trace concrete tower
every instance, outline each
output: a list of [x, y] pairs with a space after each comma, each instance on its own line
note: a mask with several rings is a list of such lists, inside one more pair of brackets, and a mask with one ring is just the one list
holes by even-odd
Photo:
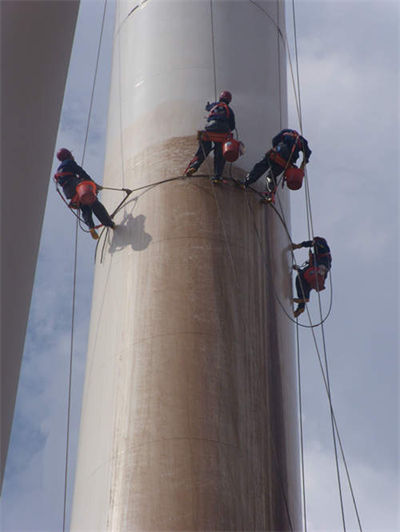
[[[71, 530], [111, 531], [158, 530], [298, 530], [300, 517], [297, 457], [297, 410], [292, 327], [278, 305], [276, 297], [289, 309], [290, 293], [287, 237], [276, 215], [253, 194], [236, 188], [232, 183], [213, 186], [206, 177], [177, 179], [136, 191], [116, 216], [117, 229], [104, 235], [97, 254], [91, 325]], [[117, 3], [113, 66], [104, 185], [134, 189], [181, 175], [197, 147], [195, 132], [204, 125], [204, 105], [222, 90], [231, 90], [239, 133], [248, 151], [230, 170], [239, 178], [266, 152], [274, 134], [287, 125], [286, 106], [285, 54], [276, 26], [285, 27], [282, 1], [196, 0], [137, 0]], [[279, 192], [285, 216], [289, 217], [285, 190]], [[102, 198], [109, 207], [116, 201], [114, 192]], [[212, 163], [205, 163], [199, 173], [212, 173]]]

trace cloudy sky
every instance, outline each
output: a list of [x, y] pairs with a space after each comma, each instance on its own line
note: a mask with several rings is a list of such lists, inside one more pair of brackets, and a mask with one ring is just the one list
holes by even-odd
[[[315, 233], [327, 237], [333, 253], [333, 310], [325, 326], [333, 403], [365, 532], [400, 531], [399, 504], [399, 238], [399, 39], [400, 17], [398, 1], [319, 1], [296, 0], [296, 8], [304, 133], [313, 151], [309, 173]], [[50, 187], [4, 486], [1, 521], [4, 532], [59, 531], [62, 527], [67, 386], [74, 232], [74, 220]], [[304, 413], [308, 531], [334, 531], [342, 529], [337, 491], [328, 406], [310, 330], [300, 330]], [[70, 146], [80, 161], [104, 2], [82, 0], [57, 146]], [[91, 298], [94, 243], [84, 234], [79, 239], [77, 322], [74, 360], [70, 479], [71, 495]], [[108, 9], [93, 119], [84, 167], [96, 178], [102, 175], [113, 18], [113, 5]], [[301, 242], [307, 235], [303, 195], [292, 194], [292, 240]], [[347, 486], [343, 487], [348, 530], [357, 530]], [[289, 84], [290, 126], [298, 127], [292, 92]], [[329, 305], [329, 289], [321, 295], [324, 309]], [[287, 34], [292, 35], [291, 9], [288, 10]], [[295, 252], [299, 263], [307, 257], [304, 249]], [[318, 317], [317, 305], [309, 305], [314, 318]]]

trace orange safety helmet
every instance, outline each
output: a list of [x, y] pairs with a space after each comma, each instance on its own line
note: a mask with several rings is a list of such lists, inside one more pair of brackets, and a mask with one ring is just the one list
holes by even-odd
[[72, 155], [71, 151], [65, 148], [62, 148], [58, 150], [57, 155], [56, 155], [59, 161], [65, 161], [63, 160], [73, 159], [73, 155]]
[[232, 99], [232, 96], [231, 92], [227, 91], [222, 91], [220, 94], [219, 100], [222, 101], [223, 101], [228, 104], [230, 103]]

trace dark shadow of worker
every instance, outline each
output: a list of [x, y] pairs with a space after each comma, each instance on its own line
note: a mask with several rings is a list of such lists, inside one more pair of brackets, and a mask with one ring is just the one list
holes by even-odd
[[142, 214], [135, 217], [130, 213], [125, 215], [121, 222], [118, 223], [118, 230], [113, 232], [109, 250], [110, 253], [118, 252], [130, 245], [134, 251], [142, 251], [148, 247], [152, 239], [151, 235], [146, 232], [144, 227], [146, 217]]

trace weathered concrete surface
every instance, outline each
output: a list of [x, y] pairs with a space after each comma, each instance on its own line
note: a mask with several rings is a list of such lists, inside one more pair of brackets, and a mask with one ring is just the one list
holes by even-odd
[[[288, 242], [275, 214], [252, 193], [239, 190], [234, 184], [212, 185], [207, 178], [197, 177], [169, 182], [134, 193], [116, 217], [118, 228], [107, 236], [101, 264], [98, 252], [79, 457], [72, 530], [289, 530], [285, 498], [289, 503], [292, 522], [297, 520], [296, 489], [290, 492], [289, 483], [297, 489], [296, 468], [289, 460], [296, 448], [296, 405], [291, 332], [273, 294], [276, 290], [287, 308], [289, 295]], [[179, 175], [178, 152], [185, 162], [196, 144], [193, 139], [174, 139], [151, 149], [131, 161], [137, 185]], [[161, 157], [150, 163], [154, 148]]]
[[[179, 178], [198, 146], [193, 132], [203, 125], [203, 104], [214, 96], [214, 85], [210, 11], [213, 6], [217, 90], [231, 89], [240, 133], [248, 151], [231, 172], [239, 178], [265, 153], [274, 134], [286, 125], [284, 59], [281, 55], [276, 27], [249, 2], [191, 2], [150, 0], [132, 12], [134, 1], [118, 6], [104, 184], [137, 188], [174, 177], [178, 179], [136, 191], [116, 216], [117, 229], [103, 236], [97, 255], [91, 325], [71, 530], [121, 531], [164, 530], [294, 530], [299, 528], [296, 385], [291, 324], [277, 303], [276, 295], [289, 312], [290, 287], [288, 238], [276, 214], [253, 193], [240, 190], [234, 184], [212, 185], [206, 177]], [[259, 1], [281, 23], [281, 3]], [[279, 190], [282, 207], [290, 224], [287, 192]], [[118, 201], [112, 193], [104, 194], [104, 203], [112, 208]], [[212, 158], [198, 172], [206, 175], [212, 171]], [[240, 32], [241, 39], [230, 38]]]

